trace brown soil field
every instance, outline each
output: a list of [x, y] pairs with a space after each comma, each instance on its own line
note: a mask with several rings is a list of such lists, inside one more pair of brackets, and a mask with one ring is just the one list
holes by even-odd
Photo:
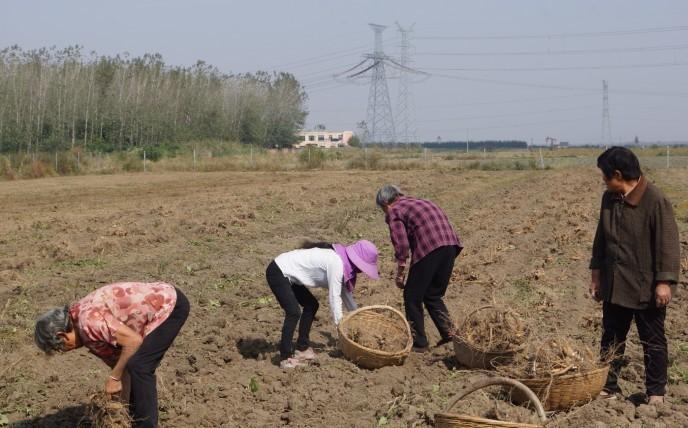
[[[184, 289], [192, 304], [191, 316], [158, 370], [162, 427], [421, 427], [432, 426], [435, 414], [442, 411], [464, 386], [486, 375], [456, 365], [450, 345], [409, 356], [403, 366], [364, 370], [341, 357], [324, 290], [315, 290], [321, 306], [311, 337], [320, 358], [312, 365], [284, 373], [276, 364], [276, 351], [283, 315], [264, 279], [265, 268], [275, 255], [293, 248], [305, 237], [347, 243], [363, 237], [376, 243], [381, 251], [381, 281], [360, 280], [356, 294], [358, 305], [387, 304], [402, 309], [402, 295], [393, 283], [392, 250], [382, 212], [373, 205], [377, 186], [394, 181], [410, 195], [432, 199], [445, 209], [467, 247], [458, 259], [446, 299], [455, 322], [479, 306], [496, 302], [518, 311], [539, 335], [561, 335], [597, 348], [602, 308], [586, 297], [589, 273], [587, 268], [603, 185], [598, 170], [589, 168], [536, 171], [401, 171], [234, 173], [165, 173], [54, 178], [0, 183], [0, 426], [33, 427], [77, 426], [90, 395], [104, 384], [108, 367], [82, 349], [47, 359], [33, 344], [33, 320], [46, 308], [71, 302], [105, 283], [126, 280], [163, 280]], [[569, 412], [549, 413], [549, 427], [688, 427], [688, 299], [685, 276], [688, 265], [688, 169], [650, 171], [649, 177], [667, 192], [676, 206], [684, 256], [682, 284], [667, 316], [671, 364], [668, 403], [656, 408], [620, 400], [597, 400]], [[642, 351], [633, 327], [628, 346], [629, 365], [623, 371], [622, 386], [627, 394], [643, 392]], [[509, 405], [497, 404], [488, 394], [478, 393], [459, 403], [454, 411], [475, 414], [489, 410], [508, 413]], [[440, 338], [427, 316], [427, 330], [433, 343]]]

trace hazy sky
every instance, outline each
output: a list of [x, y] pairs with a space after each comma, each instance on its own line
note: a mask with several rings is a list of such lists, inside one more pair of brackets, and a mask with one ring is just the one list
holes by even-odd
[[[306, 86], [309, 97], [308, 127], [321, 123], [332, 129], [354, 129], [356, 122], [365, 119], [369, 86], [335, 81], [332, 75], [360, 63], [362, 54], [372, 51], [373, 37], [368, 22], [390, 25], [385, 32], [385, 54], [399, 56], [399, 36], [394, 22], [407, 26], [415, 22], [413, 66], [432, 74], [428, 79], [412, 86], [418, 135], [422, 139], [520, 139], [542, 144], [546, 135], [576, 144], [601, 141], [602, 79], [608, 80], [613, 141], [630, 141], [637, 135], [641, 141], [688, 140], [688, 2], [684, 0], [666, 1], [546, 0], [414, 1], [388, 0], [219, 1], [215, 0], [121, 0], [108, 2], [89, 0], [1, 0], [0, 5], [0, 46], [33, 47], [79, 45], [102, 54], [160, 52], [169, 65], [190, 65], [201, 59], [227, 72], [278, 70], [293, 72]], [[397, 80], [388, 81], [393, 111], [397, 101]]]

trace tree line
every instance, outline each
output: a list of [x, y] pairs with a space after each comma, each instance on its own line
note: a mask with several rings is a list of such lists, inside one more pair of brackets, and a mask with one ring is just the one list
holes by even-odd
[[0, 50], [0, 152], [35, 152], [64, 150], [76, 148], [98, 151], [111, 151], [142, 147], [171, 145], [190, 140], [216, 139], [249, 143], [267, 147], [290, 145], [296, 141], [295, 134], [303, 126], [306, 115], [306, 92], [292, 74], [280, 72], [261, 72], [242, 74], [227, 74], [201, 61], [190, 67], [168, 66], [160, 54], [147, 54], [141, 57], [131, 57], [127, 54], [112, 56], [100, 56], [92, 52], [86, 55], [78, 45], [62, 49], [52, 48], [25, 50], [15, 46]]

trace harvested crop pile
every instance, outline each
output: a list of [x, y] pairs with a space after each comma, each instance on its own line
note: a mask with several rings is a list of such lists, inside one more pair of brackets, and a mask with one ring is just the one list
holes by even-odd
[[536, 425], [540, 424], [537, 414], [530, 409], [523, 407], [514, 405], [503, 399], [505, 398], [498, 395], [492, 396], [487, 394], [483, 394], [482, 406], [478, 406], [477, 403], [473, 404], [476, 408], [470, 414], [496, 421], [511, 422]]
[[589, 346], [576, 343], [568, 339], [560, 337], [555, 337], [536, 342], [517, 354], [512, 365], [499, 368], [502, 373], [509, 376], [522, 379], [537, 378], [544, 378], [586, 372], [603, 366], [604, 365]]
[[[537, 427], [541, 426], [546, 417], [545, 412], [537, 398], [528, 392], [536, 403], [530, 408], [518, 406], [509, 402], [508, 389], [503, 386], [512, 387], [518, 390], [528, 391], [518, 383], [508, 378], [492, 377], [482, 379], [464, 388], [449, 405], [447, 411], [435, 415], [435, 426], [443, 428], [458, 427], [506, 426], [510, 423]], [[493, 421], [484, 423], [469, 419], [476, 416]], [[504, 422], [508, 424], [495, 423], [494, 421]]]
[[482, 352], [497, 352], [515, 350], [523, 344], [527, 336], [527, 329], [519, 315], [513, 311], [492, 306], [486, 306], [476, 310], [467, 316], [463, 323], [455, 330], [457, 337]]
[[403, 350], [406, 346], [407, 342], [406, 338], [402, 336], [387, 336], [382, 332], [366, 330], [364, 326], [357, 326], [349, 329], [348, 337], [360, 345], [373, 350], [389, 352], [395, 352]]
[[92, 428], [132, 428], [132, 421], [126, 405], [113, 399], [110, 395], [104, 392], [98, 392], [92, 396], [88, 408], [87, 416], [90, 420]]
[[368, 307], [362, 309], [345, 320], [343, 326], [343, 333], [351, 340], [364, 347], [375, 351], [392, 352], [399, 352], [404, 350], [409, 344], [411, 340], [406, 323], [402, 315], [394, 312], [383, 307]]

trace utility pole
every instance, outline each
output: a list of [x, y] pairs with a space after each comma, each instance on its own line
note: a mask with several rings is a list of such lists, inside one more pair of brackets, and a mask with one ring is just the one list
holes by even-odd
[[611, 127], [610, 114], [608, 92], [608, 82], [605, 80], [602, 81], [603, 87], [603, 96], [602, 119], [602, 143], [607, 146], [612, 144], [612, 138]]
[[470, 152], [469, 151], [469, 129], [466, 129], [466, 153]]

